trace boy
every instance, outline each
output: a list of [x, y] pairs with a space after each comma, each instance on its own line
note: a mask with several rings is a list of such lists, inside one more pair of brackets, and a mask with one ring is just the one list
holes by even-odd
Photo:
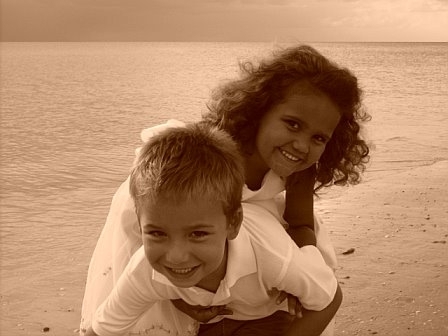
[[287, 314], [279, 314], [275, 296], [269, 295], [273, 289], [281, 290], [298, 297], [305, 309], [317, 311], [306, 313], [300, 321], [307, 335], [318, 335], [335, 314], [338, 306], [325, 310], [339, 290], [333, 272], [325, 263], [321, 255], [314, 246], [298, 248], [272, 214], [261, 207], [253, 204], [244, 204], [244, 223], [241, 199], [244, 182], [243, 161], [230, 137], [221, 131], [193, 125], [169, 129], [155, 136], [143, 147], [131, 173], [130, 182], [130, 191], [142, 231], [143, 246], [135, 253], [108, 299], [100, 306], [86, 335], [124, 335], [138, 318], [157, 301], [182, 299], [190, 305], [213, 306], [226, 306], [233, 311], [230, 321], [219, 315], [199, 328], [199, 335], [215, 335], [214, 327], [228, 327], [235, 331], [228, 334], [248, 334], [249, 330], [255, 335], [283, 335], [288, 329]]

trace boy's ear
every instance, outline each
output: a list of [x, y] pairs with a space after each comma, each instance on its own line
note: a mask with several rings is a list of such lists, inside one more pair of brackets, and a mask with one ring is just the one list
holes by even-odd
[[137, 208], [135, 208], [135, 213], [137, 218], [139, 230], [140, 234], [142, 234], [142, 229], [141, 225], [140, 220], [139, 212]]
[[227, 240], [232, 240], [236, 238], [239, 232], [243, 218], [243, 210], [241, 206], [241, 204], [238, 209], [230, 220], [229, 222]]

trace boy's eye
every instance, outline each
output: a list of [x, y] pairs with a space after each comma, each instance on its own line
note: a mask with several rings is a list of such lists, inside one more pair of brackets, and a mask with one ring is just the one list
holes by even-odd
[[193, 231], [190, 235], [191, 237], [195, 239], [199, 239], [207, 237], [209, 234], [208, 232], [204, 231]]
[[162, 231], [160, 231], [153, 230], [146, 233], [146, 234], [150, 236], [151, 238], [156, 239], [161, 239], [165, 237], [166, 237], [166, 233]]

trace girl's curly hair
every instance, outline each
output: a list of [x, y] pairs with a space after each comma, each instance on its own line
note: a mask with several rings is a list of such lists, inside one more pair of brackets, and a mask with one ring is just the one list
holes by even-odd
[[357, 78], [347, 69], [340, 67], [326, 58], [313, 48], [307, 45], [302, 45], [278, 51], [272, 59], [265, 60], [256, 65], [249, 61], [239, 64], [242, 75], [240, 79], [226, 83], [213, 92], [211, 100], [208, 105], [208, 111], [203, 117], [203, 122], [211, 124], [227, 131], [237, 142], [244, 153], [248, 154], [253, 150], [260, 122], [267, 111], [284, 99], [287, 89], [300, 82], [307, 82], [330, 98], [333, 103], [338, 107], [341, 114], [341, 118], [317, 165], [316, 190], [334, 184], [338, 185], [355, 184], [360, 181], [360, 173], [365, 170], [365, 165], [369, 159], [369, 147], [360, 135], [360, 122], [370, 120], [370, 115], [362, 109], [361, 98], [362, 92], [358, 85]]

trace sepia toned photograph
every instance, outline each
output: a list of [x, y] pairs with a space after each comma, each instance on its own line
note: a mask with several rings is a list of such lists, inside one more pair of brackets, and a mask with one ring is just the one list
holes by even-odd
[[448, 0], [0, 0], [0, 336], [116, 336], [448, 336]]

